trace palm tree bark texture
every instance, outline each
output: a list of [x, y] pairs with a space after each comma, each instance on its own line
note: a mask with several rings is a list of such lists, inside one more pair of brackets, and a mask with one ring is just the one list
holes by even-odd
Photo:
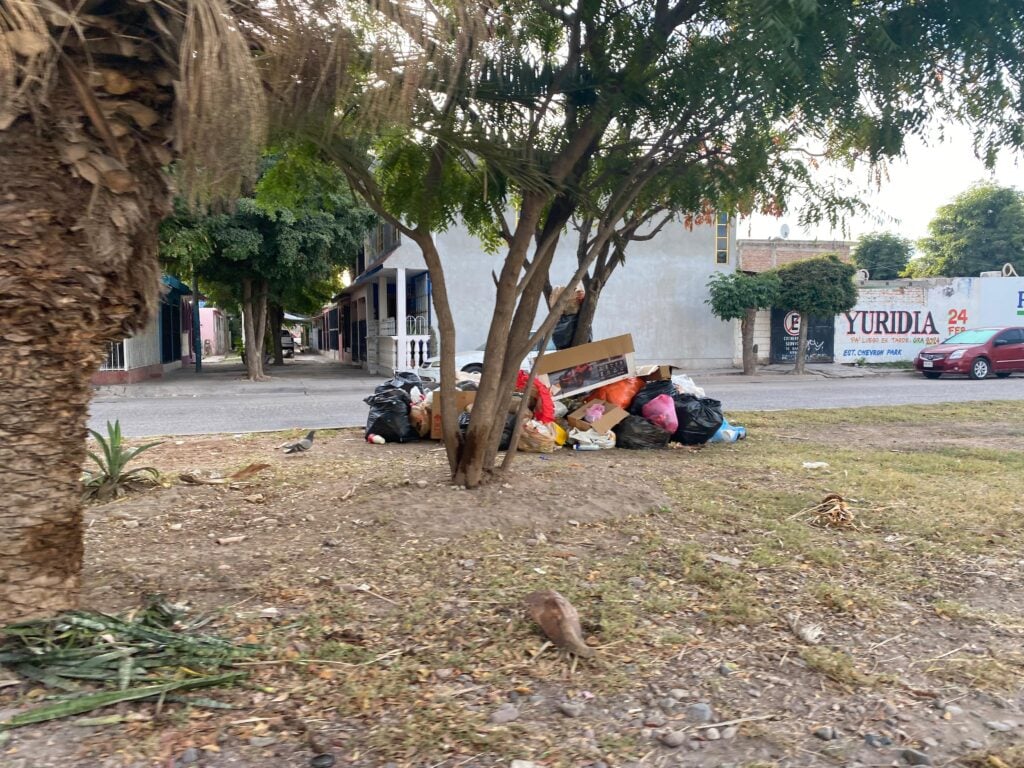
[[155, 224], [166, 211], [167, 187], [158, 167], [139, 149], [130, 149], [133, 185], [118, 195], [75, 175], [65, 160], [69, 146], [84, 145], [85, 152], [104, 151], [85, 126], [87, 121], [74, 95], [58, 88], [50, 96], [55, 119], [44, 126], [24, 116], [0, 135], [0, 478], [9, 500], [0, 511], [0, 544], [0, 623], [69, 607], [76, 600], [82, 556], [80, 477], [85, 459], [87, 406], [91, 395], [90, 378], [97, 368], [107, 341], [122, 337], [146, 323], [156, 298], [159, 277]]
[[86, 455], [86, 420], [92, 379], [108, 343], [142, 328], [153, 315], [159, 292], [158, 225], [170, 211], [171, 191], [165, 169], [177, 157], [182, 190], [207, 188], [230, 194], [252, 173], [262, 135], [263, 98], [248, 43], [221, 0], [176, 0], [169, 2], [78, 0], [0, 0], [0, 481], [7, 495], [0, 516], [0, 624], [49, 614], [77, 604], [83, 555], [80, 477]]

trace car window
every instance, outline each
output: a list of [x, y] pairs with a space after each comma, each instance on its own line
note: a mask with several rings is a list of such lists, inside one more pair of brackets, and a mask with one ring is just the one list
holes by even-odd
[[995, 342], [1003, 344], [1017, 344], [1022, 342], [1022, 331], [1018, 329], [1008, 329], [1001, 332], [996, 337]]
[[946, 339], [943, 343], [950, 344], [983, 344], [993, 337], [996, 331], [991, 329], [980, 329], [976, 330], [968, 330], [954, 335]]

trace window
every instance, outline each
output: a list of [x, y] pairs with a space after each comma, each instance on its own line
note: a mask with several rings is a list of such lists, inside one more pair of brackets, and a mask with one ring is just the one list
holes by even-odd
[[1005, 344], [1018, 344], [1024, 342], [1024, 330], [1018, 329], [1010, 329], [1000, 334], [996, 341], [1001, 341]]
[[715, 242], [716, 264], [728, 264], [729, 260], [729, 214], [724, 212], [720, 212], [717, 217]]

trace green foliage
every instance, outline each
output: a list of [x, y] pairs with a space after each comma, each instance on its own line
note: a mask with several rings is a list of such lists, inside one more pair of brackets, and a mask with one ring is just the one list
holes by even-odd
[[796, 262], [779, 267], [776, 272], [780, 281], [780, 288], [776, 305], [787, 310], [794, 310], [811, 315], [835, 315], [853, 308], [857, 300], [858, 292], [853, 280], [857, 268], [852, 265], [843, 263], [836, 255], [827, 255]]
[[722, 320], [742, 319], [748, 309], [767, 309], [774, 305], [782, 284], [777, 274], [770, 272], [755, 274], [715, 272], [707, 283], [711, 296], [704, 302], [709, 304], [714, 315]]
[[1024, 265], [1024, 194], [1016, 189], [987, 184], [977, 184], [955, 198], [953, 202], [941, 207], [929, 225], [930, 235], [919, 242], [924, 255], [910, 263], [906, 274], [914, 277], [937, 276], [976, 276], [981, 272], [1001, 269], [1005, 263], [1012, 263], [1020, 270]]
[[319, 160], [308, 147], [291, 144], [265, 159], [263, 171], [253, 197], [238, 199], [232, 211], [194, 215], [179, 203], [173, 216], [161, 223], [160, 252], [165, 266], [173, 271], [187, 264], [186, 275], [195, 267], [206, 291], [222, 306], [239, 302], [243, 277], [269, 281], [272, 301], [299, 312], [310, 312], [327, 300], [341, 287], [337, 282], [339, 271], [353, 266], [374, 216], [365, 206], [355, 201], [340, 170]]
[[87, 472], [83, 480], [85, 488], [85, 498], [102, 500], [123, 495], [132, 485], [143, 479], [142, 475], [148, 475], [151, 481], [159, 477], [158, 471], [152, 467], [135, 467], [128, 470], [127, 465], [141, 453], [162, 443], [154, 442], [130, 449], [124, 446], [119, 420], [113, 423], [107, 422], [107, 437], [94, 430], [88, 430], [100, 446], [100, 454], [89, 450], [88, 455], [98, 466], [98, 471]]
[[912, 252], [912, 245], [910, 241], [892, 233], [870, 233], [861, 237], [854, 250], [853, 259], [856, 267], [868, 270], [871, 279], [888, 280], [898, 278], [907, 266]]

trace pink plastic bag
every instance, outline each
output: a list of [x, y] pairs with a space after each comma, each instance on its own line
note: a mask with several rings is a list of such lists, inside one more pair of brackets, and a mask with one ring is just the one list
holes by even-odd
[[663, 394], [654, 398], [642, 407], [642, 416], [664, 431], [671, 433], [677, 432], [678, 426], [678, 420], [673, 399], [668, 394]]

